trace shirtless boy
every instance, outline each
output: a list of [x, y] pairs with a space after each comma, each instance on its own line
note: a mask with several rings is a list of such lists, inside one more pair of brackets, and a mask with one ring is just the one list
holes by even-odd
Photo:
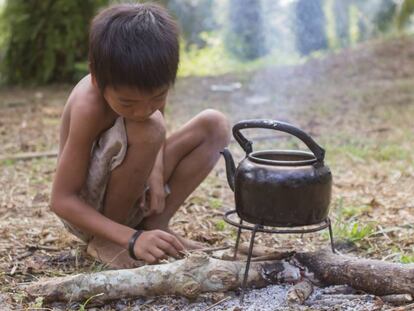
[[138, 258], [150, 264], [169, 256], [179, 257], [181, 250], [199, 248], [200, 243], [179, 236], [169, 229], [169, 221], [185, 200], [211, 171], [219, 158], [220, 152], [229, 142], [230, 132], [228, 121], [222, 113], [209, 109], [201, 112], [167, 138], [164, 117], [164, 109], [169, 91], [175, 81], [179, 58], [178, 32], [176, 24], [162, 7], [147, 3], [115, 5], [99, 13], [92, 22], [90, 33], [89, 52], [90, 74], [83, 78], [71, 92], [64, 109], [61, 126], [59, 156], [51, 197], [51, 209], [62, 219], [66, 228], [88, 244], [87, 252], [109, 266], [126, 268], [135, 266]]

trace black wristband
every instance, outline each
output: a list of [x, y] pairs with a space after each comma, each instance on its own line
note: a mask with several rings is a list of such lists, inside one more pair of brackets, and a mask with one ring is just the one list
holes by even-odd
[[135, 260], [139, 260], [136, 256], [134, 250], [134, 248], [136, 241], [138, 238], [143, 232], [143, 230], [137, 230], [131, 237], [128, 244], [128, 248], [129, 256]]

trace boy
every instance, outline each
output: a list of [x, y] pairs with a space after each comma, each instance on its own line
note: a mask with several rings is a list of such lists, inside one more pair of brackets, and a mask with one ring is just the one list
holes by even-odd
[[115, 5], [103, 11], [95, 17], [90, 28], [89, 59], [91, 74], [83, 78], [72, 91], [64, 108], [61, 127], [58, 163], [51, 196], [51, 208], [62, 220], [68, 230], [88, 243], [87, 252], [102, 262], [116, 268], [135, 267], [139, 258], [150, 264], [169, 256], [179, 257], [181, 250], [201, 247], [200, 243], [180, 237], [170, 230], [169, 221], [184, 201], [209, 173], [219, 159], [219, 152], [228, 144], [230, 131], [227, 119], [220, 113], [211, 109], [203, 111], [167, 138], [163, 114], [169, 89], [175, 81], [179, 57], [178, 32], [176, 24], [162, 7], [149, 3]]

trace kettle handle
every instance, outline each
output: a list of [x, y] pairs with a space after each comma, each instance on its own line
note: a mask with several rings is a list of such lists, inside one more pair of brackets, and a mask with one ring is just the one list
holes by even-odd
[[288, 133], [298, 138], [305, 143], [308, 148], [312, 151], [318, 161], [321, 162], [324, 160], [325, 154], [325, 150], [321, 147], [307, 134], [303, 131], [297, 128], [292, 125], [287, 123], [274, 120], [266, 119], [256, 119], [252, 120], [247, 120], [241, 121], [237, 123], [233, 126], [233, 135], [237, 141], [247, 154], [249, 154], [253, 151], [252, 142], [245, 138], [239, 130], [251, 128], [262, 128], [271, 129], [279, 131]]

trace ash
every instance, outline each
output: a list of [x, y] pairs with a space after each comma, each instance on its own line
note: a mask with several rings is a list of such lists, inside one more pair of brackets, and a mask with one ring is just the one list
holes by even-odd
[[[369, 310], [386, 310], [373, 295], [369, 300], [364, 294], [365, 299], [340, 300], [336, 299], [330, 300], [320, 300], [320, 296], [330, 290], [336, 287], [320, 288], [315, 287], [313, 293], [305, 303], [304, 305], [288, 305], [286, 302], [286, 294], [291, 285], [273, 285], [265, 288], [250, 290], [245, 293], [244, 302], [240, 305], [239, 296], [234, 292], [205, 294], [200, 296], [197, 300], [192, 302], [184, 298], [167, 296], [154, 298], [149, 300], [135, 300], [133, 304], [129, 303], [129, 310], [138, 311], [156, 310], [159, 311], [227, 311], [288, 311], [335, 310], [348, 311]], [[127, 305], [120, 303], [119, 302], [114, 310], [124, 310]], [[214, 303], [221, 301], [226, 298], [228, 299], [213, 307]]]

